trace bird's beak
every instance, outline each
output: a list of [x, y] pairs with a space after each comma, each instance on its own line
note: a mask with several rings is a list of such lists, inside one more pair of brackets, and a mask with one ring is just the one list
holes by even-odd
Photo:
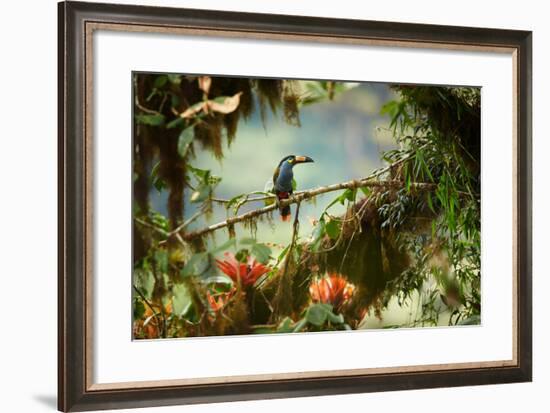
[[296, 156], [295, 158], [295, 162], [298, 163], [307, 163], [314, 162], [313, 159], [307, 156]]

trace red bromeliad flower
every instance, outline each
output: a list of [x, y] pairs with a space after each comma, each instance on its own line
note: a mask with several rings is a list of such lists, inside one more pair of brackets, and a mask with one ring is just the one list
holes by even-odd
[[346, 278], [336, 273], [329, 273], [328, 276], [312, 281], [309, 288], [310, 295], [313, 301], [322, 303], [331, 304], [335, 308], [339, 308], [350, 299], [356, 287], [352, 284], [347, 282]]
[[268, 272], [270, 268], [258, 262], [252, 257], [248, 255], [246, 263], [242, 263], [237, 260], [234, 254], [227, 252], [224, 254], [225, 260], [216, 260], [217, 265], [220, 270], [231, 278], [234, 282], [238, 284], [240, 279], [241, 285], [246, 286], [253, 285], [259, 277]]

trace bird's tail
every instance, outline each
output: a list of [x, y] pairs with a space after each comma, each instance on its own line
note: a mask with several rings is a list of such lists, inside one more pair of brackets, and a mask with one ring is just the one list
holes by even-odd
[[[291, 215], [291, 210], [290, 205], [289, 205], [279, 208], [279, 209], [282, 221], [285, 222], [290, 221]], [[279, 201], [281, 200], [288, 199], [291, 193], [287, 192], [278, 192], [277, 195]]]
[[291, 215], [291, 210], [290, 205], [287, 205], [287, 206], [280, 208], [280, 212], [281, 218], [283, 222], [287, 222], [290, 221]]

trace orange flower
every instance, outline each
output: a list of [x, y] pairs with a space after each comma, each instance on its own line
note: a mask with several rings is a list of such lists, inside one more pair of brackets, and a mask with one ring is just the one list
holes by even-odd
[[215, 312], [221, 311], [229, 301], [236, 291], [234, 287], [230, 291], [222, 293], [211, 294], [210, 291], [207, 291], [206, 298], [211, 310]]
[[247, 258], [247, 263], [240, 263], [231, 252], [224, 253], [226, 260], [216, 260], [217, 265], [220, 270], [231, 278], [236, 283], [241, 282], [243, 286], [253, 285], [259, 277], [268, 272], [270, 268], [256, 261], [253, 257], [249, 256]]
[[335, 308], [339, 308], [351, 298], [355, 289], [354, 285], [347, 282], [347, 280], [341, 275], [334, 273], [327, 274], [329, 275], [311, 282], [309, 289], [310, 295], [313, 301], [322, 303], [331, 304]]

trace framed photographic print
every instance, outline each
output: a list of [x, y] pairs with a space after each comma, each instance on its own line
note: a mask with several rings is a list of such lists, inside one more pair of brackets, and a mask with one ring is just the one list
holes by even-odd
[[531, 32], [106, 4], [64, 2], [59, 4], [59, 410], [73, 411], [531, 381]]

